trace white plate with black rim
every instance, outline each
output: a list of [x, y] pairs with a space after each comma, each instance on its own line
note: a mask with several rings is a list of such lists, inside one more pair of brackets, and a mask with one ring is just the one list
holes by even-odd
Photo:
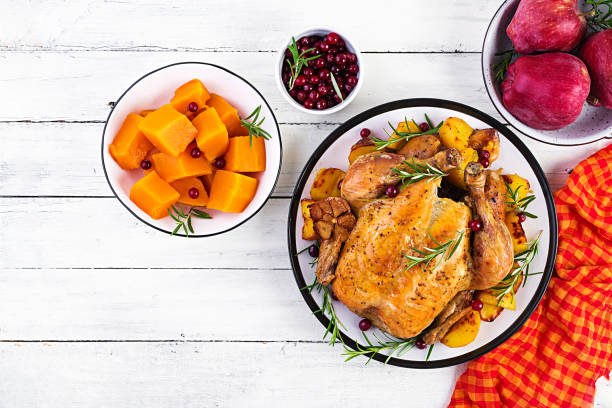
[[[301, 250], [311, 245], [313, 241], [306, 241], [301, 238], [303, 222], [300, 206], [300, 199], [309, 198], [309, 191], [317, 171], [323, 168], [335, 167], [346, 171], [348, 167], [348, 156], [351, 147], [360, 137], [359, 133], [362, 128], [369, 128], [377, 136], [384, 135], [383, 129], [388, 128], [388, 122], [397, 123], [405, 118], [423, 121], [426, 113], [435, 124], [453, 115], [462, 119], [474, 128], [496, 128], [500, 134], [500, 155], [491, 168], [502, 168], [505, 174], [518, 174], [527, 179], [536, 198], [530, 205], [529, 211], [539, 217], [535, 219], [528, 219], [523, 225], [528, 239], [533, 239], [540, 235], [539, 251], [530, 265], [530, 273], [543, 272], [529, 277], [516, 295], [516, 311], [505, 310], [492, 322], [482, 322], [478, 336], [471, 344], [458, 348], [450, 348], [437, 343], [432, 350], [412, 348], [397, 356], [388, 357], [386, 352], [365, 355], [364, 362], [370, 357], [376, 360], [398, 366], [414, 368], [436, 368], [461, 364], [489, 352], [512, 336], [525, 322], [536, 308], [546, 289], [552, 274], [557, 247], [557, 220], [552, 194], [543, 172], [533, 155], [517, 136], [499, 122], [488, 115], [468, 106], [451, 101], [435, 99], [407, 99], [384, 104], [368, 110], [352, 118], [332, 132], [313, 153], [302, 172], [294, 191], [288, 217], [288, 247], [297, 287], [310, 309], [323, 326], [321, 336], [330, 322], [328, 315], [318, 312], [322, 305], [323, 295], [315, 290], [304, 290], [315, 280], [315, 268], [311, 265], [312, 259], [306, 251], [298, 255]], [[340, 301], [334, 300], [333, 304], [336, 315], [344, 327], [339, 327], [340, 333], [348, 349], [357, 350], [357, 341], [363, 349], [367, 344], [358, 325], [361, 318], [350, 311]], [[366, 334], [375, 343], [375, 335], [384, 340], [384, 333], [372, 327]], [[343, 354], [343, 348], [337, 346], [338, 354]]]
[[[177, 223], [169, 216], [155, 221], [129, 199], [129, 191], [132, 185], [143, 176], [143, 171], [139, 169], [127, 171], [121, 169], [109, 154], [108, 147], [129, 112], [137, 113], [145, 109], [155, 109], [170, 102], [176, 88], [184, 83], [195, 78], [200, 79], [211, 93], [216, 93], [222, 96], [233, 106], [237, 108], [241, 117], [245, 117], [257, 107], [261, 105], [260, 118], [266, 118], [261, 127], [272, 136], [265, 142], [266, 150], [266, 168], [264, 172], [249, 174], [258, 180], [258, 187], [254, 198], [242, 213], [227, 213], [215, 210], [205, 210], [212, 215], [212, 219], [193, 218], [192, 223], [195, 232], [188, 237], [207, 237], [227, 232], [243, 224], [257, 213], [270, 197], [279, 177], [282, 157], [282, 146], [278, 124], [271, 108], [260, 92], [245, 79], [225, 68], [212, 64], [201, 62], [181, 62], [162, 67], [143, 76], [130, 86], [116, 101], [105, 124], [102, 140], [102, 163], [106, 178], [114, 194], [126, 209], [144, 224], [163, 232], [172, 233]], [[185, 236], [180, 230], [176, 235]]]

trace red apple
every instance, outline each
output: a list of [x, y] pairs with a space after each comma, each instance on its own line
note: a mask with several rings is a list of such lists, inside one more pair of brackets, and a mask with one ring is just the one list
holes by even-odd
[[519, 5], [506, 31], [513, 44], [516, 51], [521, 54], [528, 54], [541, 51], [570, 51], [578, 45], [584, 36], [586, 29], [586, 20], [577, 7], [577, 0], [522, 0]]
[[579, 51], [579, 55], [585, 63], [592, 79], [590, 95], [588, 101], [595, 106], [603, 106], [608, 109], [612, 109], [612, 28], [590, 35]]
[[536, 55], [521, 56], [508, 67], [507, 74], [501, 85], [503, 96], [503, 104], [515, 117], [528, 126], [539, 129], [550, 130], [558, 129], [568, 125], [576, 120], [580, 114], [584, 103], [588, 95], [591, 81], [586, 65], [578, 58], [566, 53], [555, 52]]

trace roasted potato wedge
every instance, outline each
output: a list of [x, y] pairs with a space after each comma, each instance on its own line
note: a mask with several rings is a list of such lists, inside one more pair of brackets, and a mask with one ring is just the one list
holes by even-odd
[[516, 211], [510, 211], [505, 214], [505, 223], [512, 237], [514, 252], [515, 255], [528, 249], [526, 235], [517, 215]]
[[[520, 176], [515, 174], [510, 175], [503, 175], [503, 180], [508, 184], [511, 189], [517, 193], [517, 201], [524, 199], [531, 192], [529, 181]], [[517, 210], [517, 206], [510, 204], [506, 204], [506, 211], [513, 211]], [[507, 201], [511, 201], [509, 198]], [[507, 193], [510, 195], [510, 192]]]
[[339, 181], [344, 178], [345, 172], [336, 168], [325, 168], [320, 170], [319, 170], [312, 185], [310, 192], [311, 198], [316, 201], [322, 200], [329, 197], [340, 197], [340, 191], [338, 185]]
[[497, 159], [499, 155], [499, 149], [500, 143], [498, 131], [492, 128], [485, 129], [475, 130], [469, 138], [468, 145], [472, 148], [476, 150], [484, 150], [488, 151], [490, 155], [489, 162], [491, 163]]
[[483, 302], [483, 307], [480, 311], [480, 317], [482, 321], [484, 321], [491, 322], [495, 320], [503, 310], [503, 308], [502, 307], [486, 303]]
[[415, 137], [406, 142], [402, 148], [400, 149], [398, 153], [419, 159], [427, 159], [431, 157], [440, 150], [441, 144], [440, 140], [437, 136], [432, 134], [433, 135], [424, 135]]
[[351, 164], [359, 157], [366, 154], [376, 151], [376, 147], [372, 141], [368, 138], [362, 138], [356, 143], [352, 146], [349, 155], [348, 160], [349, 158], [349, 164]]
[[460, 167], [452, 170], [448, 172], [447, 180], [457, 187], [467, 190], [465, 183], [464, 177], [465, 169], [470, 162], [478, 161], [478, 153], [473, 149], [468, 147], [461, 151], [463, 161]]
[[469, 139], [473, 132], [473, 130], [464, 120], [454, 117], [450, 117], [445, 120], [440, 129], [439, 132], [442, 144], [447, 148], [455, 148], [462, 151], [469, 147]]
[[451, 327], [449, 331], [442, 337], [441, 342], [451, 348], [462, 347], [472, 342], [476, 337], [479, 331], [481, 319], [478, 311], [473, 310], [465, 316]]
[[311, 216], [309, 206], [315, 202], [315, 200], [309, 199], [302, 199], [300, 202], [304, 224], [302, 230], [302, 239], [307, 240], [315, 240], [320, 239], [319, 235], [314, 229], [314, 225], [313, 220]]

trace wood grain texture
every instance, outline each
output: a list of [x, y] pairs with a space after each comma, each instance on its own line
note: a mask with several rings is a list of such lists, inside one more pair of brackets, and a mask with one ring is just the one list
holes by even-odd
[[370, 3], [351, 3], [316, 0], [304, 3], [263, 0], [250, 4], [240, 0], [200, 1], [183, 0], [166, 3], [152, 0], [93, 2], [55, 0], [42, 2], [24, 3], [19, 0], [9, 0], [0, 19], [0, 46], [12, 49], [32, 49], [175, 50], [256, 51], [276, 51], [290, 37], [311, 26], [329, 26], [345, 34], [364, 51], [405, 51], [430, 52], [480, 51], [485, 28], [499, 5], [488, 0], [456, 1], [451, 8], [446, 2], [384, 1], [374, 6]]

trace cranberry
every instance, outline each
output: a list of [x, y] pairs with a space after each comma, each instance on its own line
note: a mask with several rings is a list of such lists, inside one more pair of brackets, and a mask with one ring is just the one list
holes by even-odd
[[523, 213], [519, 213], [518, 216], [518, 221], [521, 223], [525, 222], [527, 218], [527, 216]]
[[326, 41], [331, 45], [336, 45], [340, 39], [340, 37], [337, 33], [333, 32], [330, 32], [326, 37]]
[[311, 90], [308, 95], [308, 99], [312, 100], [313, 102], [318, 100], [320, 96], [318, 92], [315, 90]]
[[197, 188], [191, 188], [188, 192], [190, 198], [195, 199], [199, 197], [199, 192]]
[[306, 99], [307, 95], [303, 90], [301, 90], [297, 92], [296, 96], [298, 101], [302, 102]]
[[348, 71], [352, 74], [357, 74], [359, 71], [359, 66], [356, 64], [352, 64], [348, 67]]
[[190, 102], [188, 106], [188, 110], [193, 113], [194, 111], [195, 113], [198, 109], [198, 104], [194, 102]]
[[342, 102], [342, 100], [335, 92], [333, 95], [333, 99], [337, 104]]
[[297, 86], [302, 86], [306, 84], [306, 78], [304, 75], [300, 75], [295, 79], [295, 83], [293, 83]]
[[329, 92], [329, 90], [327, 86], [325, 85], [321, 85], [318, 87], [318, 91], [321, 96], [326, 96]]
[[302, 90], [306, 92], [310, 92], [313, 88], [312, 85], [308, 84], [305, 84], [302, 88]]
[[319, 99], [316, 103], [316, 108], [319, 110], [325, 110], [328, 106], [328, 104], [326, 100], [324, 99]]
[[340, 190], [342, 185], [343, 179], [339, 180], [337, 187], [338, 187], [338, 190]]
[[330, 290], [332, 299], [338, 301], [336, 300], [340, 300], [338, 298], [333, 291], [334, 290]]
[[322, 58], [316, 58], [318, 59], [314, 60], [314, 67], [319, 70], [325, 67], [326, 65], [326, 61]]
[[334, 64], [331, 68], [331, 73], [335, 75], [336, 77], [337, 80], [338, 78], [338, 77], [341, 72], [341, 68], [339, 66], [335, 65]]
[[316, 44], [321, 42], [322, 41], [322, 37], [317, 35], [313, 35], [311, 36], [310, 37], [310, 43], [316, 46]]
[[336, 42], [336, 47], [339, 49], [344, 49], [346, 44], [345, 43], [345, 42], [340, 36], [337, 43]]
[[315, 258], [319, 256], [319, 248], [314, 244], [308, 248], [308, 252], [311, 257]]
[[357, 58], [356, 54], [350, 52], [345, 54], [349, 63], [354, 64], [357, 62]]
[[396, 197], [398, 193], [398, 189], [396, 185], [389, 185], [386, 189], [386, 195], [390, 198], [392, 198]]
[[426, 132], [426, 131], [430, 130], [430, 127], [428, 123], [424, 122], [422, 122], [419, 126], [419, 127], [422, 132]]
[[325, 41], [322, 41], [318, 47], [321, 52], [325, 52], [325, 53], [329, 52], [330, 46], [330, 44]]
[[289, 58], [293, 57], [292, 56], [292, 54], [290, 50], [288, 49], [286, 49], [284, 54], [286, 59]]
[[147, 170], [151, 168], [151, 162], [148, 160], [142, 160], [140, 164], [140, 166], [143, 170]]
[[319, 72], [319, 76], [321, 80], [328, 80], [330, 77], [330, 72], [329, 70], [324, 68]]
[[306, 109], [313, 109], [314, 105], [314, 102], [310, 99], [308, 99], [304, 101], [304, 104], [303, 104]]
[[317, 48], [311, 48], [309, 52], [306, 54], [309, 56], [316, 56], [321, 54], [320, 50]]
[[331, 52], [330, 52], [328, 53], [327, 53], [325, 58], [327, 63], [329, 64], [333, 63], [335, 58], [335, 54]]
[[193, 147], [190, 153], [191, 157], [196, 159], [201, 157], [201, 150], [197, 147]]
[[484, 158], [480, 158], [479, 162], [482, 166], [486, 168], [489, 167], [490, 163], [489, 160], [483, 157]]
[[473, 231], [478, 231], [482, 229], [482, 223], [478, 220], [472, 220], [468, 223], [468, 227]]
[[316, 75], [312, 75], [314, 76], [309, 77], [309, 80], [310, 84], [314, 85], [318, 85], [320, 81], [320, 77]]
[[303, 37], [298, 40], [299, 44], [305, 47], [309, 46], [310, 44], [310, 38], [306, 36]]
[[366, 128], [362, 128], [360, 132], [360, 136], [363, 138], [364, 138], [368, 137], [371, 133], [370, 129]]
[[415, 341], [415, 346], [419, 349], [425, 349], [427, 346], [427, 344], [420, 338]]
[[359, 329], [362, 331], [366, 331], [370, 329], [371, 327], [371, 322], [369, 319], [363, 318], [359, 323]]
[[225, 167], [226, 164], [225, 159], [220, 157], [215, 160], [214, 164], [217, 169], [221, 169]]
[[351, 84], [348, 84], [348, 83], [344, 85], [344, 90], [345, 90], [347, 94], [351, 92], [353, 90], [353, 86], [349, 85]]
[[346, 80], [346, 84], [351, 86], [352, 87], [356, 86], [358, 81], [357, 77], [350, 75], [352, 76], [348, 76]]
[[490, 152], [486, 150], [482, 150], [480, 153], [480, 157], [485, 159], [489, 159], [490, 157]]
[[335, 55], [334, 61], [338, 66], [343, 67], [346, 65], [347, 61], [347, 59], [345, 55], [341, 53]]
[[289, 91], [289, 95], [294, 99], [298, 98], [297, 97], [297, 92], [298, 92], [296, 88], [294, 88]]
[[307, 77], [309, 77], [313, 75], [314, 73], [313, 69], [308, 67], [302, 70], [302, 74]]
[[482, 310], [484, 305], [482, 301], [475, 299], [477, 300], [473, 300], [471, 304], [473, 310], [478, 311]]
[[289, 83], [291, 77], [289, 72], [283, 72], [282, 75], [282, 80], [285, 84]]

